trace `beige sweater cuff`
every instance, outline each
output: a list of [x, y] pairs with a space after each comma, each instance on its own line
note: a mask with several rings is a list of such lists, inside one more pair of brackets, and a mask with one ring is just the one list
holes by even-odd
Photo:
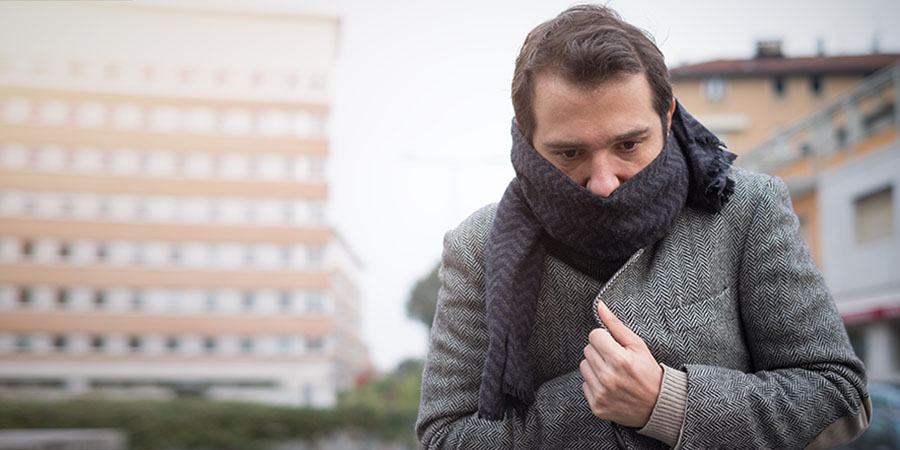
[[685, 408], [687, 399], [687, 374], [660, 363], [664, 372], [659, 396], [648, 421], [645, 426], [636, 432], [661, 441], [674, 448], [678, 442], [683, 424]]

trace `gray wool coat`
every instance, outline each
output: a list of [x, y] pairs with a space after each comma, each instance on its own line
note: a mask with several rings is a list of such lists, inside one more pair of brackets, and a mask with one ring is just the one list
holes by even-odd
[[493, 422], [477, 418], [477, 407], [480, 378], [488, 343], [485, 315], [485, 244], [497, 206], [483, 207], [445, 237], [440, 291], [423, 378], [420, 408], [416, 428], [420, 448], [501, 449], [513, 448], [584, 449], [661, 449], [669, 446], [652, 438], [593, 416], [581, 390], [583, 379], [578, 369], [590, 331], [598, 326], [593, 304], [598, 293], [622, 322], [643, 338], [658, 362], [687, 373], [686, 405], [677, 447], [687, 449], [783, 449], [828, 448], [851, 440], [867, 427], [870, 411], [863, 364], [854, 354], [834, 302], [797, 231], [798, 224], [783, 180], [732, 168], [735, 192], [721, 212], [713, 214], [685, 207], [670, 232], [661, 241], [637, 252], [604, 286], [550, 255], [546, 257], [534, 331], [529, 346], [536, 384], [536, 400], [525, 416]]

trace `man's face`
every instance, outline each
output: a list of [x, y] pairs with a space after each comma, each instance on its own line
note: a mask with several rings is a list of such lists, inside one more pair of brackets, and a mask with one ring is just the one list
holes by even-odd
[[[561, 77], [551, 74], [539, 74], [535, 80], [533, 107], [536, 123], [533, 135], [533, 145], [539, 153], [573, 180], [597, 195], [607, 197], [619, 186], [648, 165], [661, 151], [665, 142], [659, 116], [653, 108], [652, 90], [644, 74], [626, 74], [589, 89], [570, 84]], [[673, 109], [669, 109], [668, 120], [670, 124]]]

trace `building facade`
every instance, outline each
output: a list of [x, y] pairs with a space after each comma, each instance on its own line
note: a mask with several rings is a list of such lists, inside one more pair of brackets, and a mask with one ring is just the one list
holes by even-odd
[[340, 20], [294, 14], [201, 10], [114, 3], [37, 3], [0, 4], [0, 229], [0, 396], [66, 396], [94, 393], [154, 396], [193, 395], [291, 405], [328, 406], [370, 366], [360, 337], [359, 264], [328, 219], [328, 151], [329, 84], [339, 42]]
[[832, 292], [855, 349], [867, 366], [869, 380], [900, 384], [900, 215], [900, 111], [900, 63], [871, 75], [812, 114], [770, 135], [768, 139], [738, 160], [745, 166], [782, 177], [789, 186], [802, 231]]
[[684, 106], [723, 140], [732, 151], [740, 155], [762, 143], [778, 128], [786, 127], [824, 107], [856, 86], [868, 76], [900, 60], [900, 54], [876, 54], [833, 56], [787, 57], [782, 54], [780, 41], [758, 43], [757, 54], [751, 59], [718, 60], [676, 67], [670, 70], [675, 95]]

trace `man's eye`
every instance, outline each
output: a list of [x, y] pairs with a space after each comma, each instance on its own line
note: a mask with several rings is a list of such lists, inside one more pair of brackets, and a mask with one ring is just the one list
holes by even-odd
[[623, 149], [628, 150], [632, 150], [636, 147], [638, 143], [635, 141], [626, 141], [621, 144]]
[[563, 152], [562, 151], [561, 155], [568, 159], [571, 159], [577, 156], [578, 152], [577, 150], [567, 150]]

